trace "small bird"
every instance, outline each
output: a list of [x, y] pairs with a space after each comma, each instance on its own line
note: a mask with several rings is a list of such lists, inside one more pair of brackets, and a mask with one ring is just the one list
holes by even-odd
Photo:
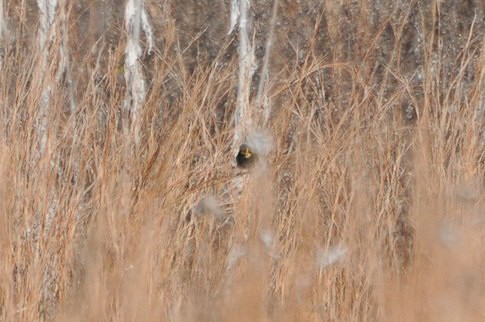
[[238, 167], [246, 169], [251, 167], [255, 164], [257, 160], [257, 156], [250, 148], [247, 144], [242, 144], [239, 149], [239, 151], [236, 157], [236, 159]]

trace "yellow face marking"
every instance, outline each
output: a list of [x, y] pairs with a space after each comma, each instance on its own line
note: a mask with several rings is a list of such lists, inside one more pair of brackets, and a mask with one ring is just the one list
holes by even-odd
[[250, 158], [252, 154], [249, 149], [250, 148], [246, 148], [243, 152], [243, 154], [246, 159]]

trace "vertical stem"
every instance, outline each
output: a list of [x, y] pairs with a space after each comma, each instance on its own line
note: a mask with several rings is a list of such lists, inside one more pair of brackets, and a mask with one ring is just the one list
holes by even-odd
[[[40, 26], [38, 38], [39, 49], [41, 53], [41, 73], [46, 75], [49, 56], [49, 45], [50, 41], [55, 35], [55, 31], [53, 27], [58, 0], [37, 0], [40, 16], [39, 18], [40, 22]], [[50, 80], [48, 80], [43, 92], [39, 107], [38, 130], [40, 139], [38, 151], [38, 158], [44, 154], [47, 142], [48, 118], [48, 109], [51, 91]]]
[[251, 125], [251, 116], [248, 108], [251, 82], [251, 79], [254, 72], [254, 62], [253, 51], [250, 43], [249, 42], [248, 32], [249, 26], [248, 18], [249, 0], [240, 0], [239, 5], [240, 16], [239, 19], [239, 46], [238, 50], [239, 54], [239, 73], [238, 90], [237, 105], [235, 115], [235, 123], [234, 148], [235, 151], [247, 133], [248, 129]]
[[[267, 101], [267, 85], [269, 74], [269, 60], [273, 39], [275, 24], [276, 24], [278, 5], [278, 0], [274, 0], [273, 4], [271, 21], [270, 22], [270, 28], [268, 36], [265, 47], [265, 55], [263, 60], [263, 64], [260, 75], [260, 80], [258, 86], [258, 90], [256, 98], [256, 104], [259, 108], [259, 106], [263, 105], [263, 125], [267, 123], [270, 113], [270, 107], [271, 107]], [[262, 102], [263, 98], [266, 101]]]
[[[127, 32], [127, 40], [125, 64], [125, 77], [127, 84], [128, 91], [125, 100], [125, 108], [128, 110], [130, 117], [125, 119], [124, 124], [125, 134], [133, 134], [135, 139], [135, 145], [138, 146], [140, 141], [141, 129], [140, 119], [141, 109], [144, 102], [146, 93], [145, 88], [145, 82], [139, 61], [142, 54], [140, 43], [140, 28], [142, 28], [147, 38], [148, 46], [148, 52], [151, 52], [153, 48], [153, 35], [151, 27], [148, 20], [148, 16], [145, 10], [143, 0], [128, 0], [125, 9], [125, 25]], [[131, 133], [128, 133], [128, 124], [130, 124]]]
[[4, 4], [3, 0], [0, 0], [0, 69], [1, 71], [1, 66], [3, 59], [3, 52], [1, 52], [3, 49], [4, 36], [6, 33], [7, 32], [6, 27], [7, 23], [6, 25], [4, 14]]
[[124, 122], [124, 131], [126, 136], [134, 135], [135, 139], [135, 145], [139, 144], [139, 121], [140, 105], [144, 102], [145, 91], [144, 80], [141, 74], [139, 63], [138, 61], [141, 55], [141, 50], [139, 42], [141, 15], [143, 0], [128, 0], [126, 5], [125, 14], [125, 25], [127, 32], [127, 39], [125, 65], [125, 76], [128, 90], [125, 99], [125, 108], [127, 112]]

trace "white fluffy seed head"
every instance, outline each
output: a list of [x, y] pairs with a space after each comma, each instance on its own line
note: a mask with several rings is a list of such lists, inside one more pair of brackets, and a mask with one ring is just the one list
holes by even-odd
[[267, 156], [273, 149], [274, 145], [274, 141], [272, 135], [266, 130], [255, 130], [248, 135], [247, 140], [247, 145], [256, 153], [261, 156]]
[[342, 261], [346, 257], [348, 250], [346, 246], [341, 244], [337, 244], [339, 245], [329, 247], [327, 250], [321, 249], [317, 249], [316, 264], [318, 269], [324, 269], [327, 267], [335, 264]]
[[198, 203], [195, 209], [194, 213], [199, 216], [204, 215], [211, 215], [217, 218], [219, 218], [225, 216], [225, 213], [221, 206], [216, 198], [210, 195], [202, 198]]

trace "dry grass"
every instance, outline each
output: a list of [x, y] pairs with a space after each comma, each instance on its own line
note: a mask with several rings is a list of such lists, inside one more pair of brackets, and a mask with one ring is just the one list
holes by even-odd
[[[224, 35], [224, 21], [206, 26], [197, 18], [188, 26], [181, 12], [196, 16], [193, 2], [181, 1], [162, 7], [146, 1], [155, 28], [157, 51], [143, 62], [149, 90], [142, 113], [142, 144], [123, 133], [125, 85], [120, 70], [124, 47], [119, 13], [112, 13], [106, 32], [98, 35], [100, 2], [90, 1], [66, 8], [72, 64], [69, 77], [57, 78], [60, 43], [55, 40], [48, 50], [49, 68], [42, 71], [42, 55], [36, 47], [35, 5], [15, 0], [5, 6], [11, 32], [3, 40], [4, 55], [0, 75], [0, 321], [485, 321], [484, 187], [485, 66], [483, 13], [479, 2], [446, 7], [447, 0], [381, 5], [372, 1], [357, 5], [330, 1], [301, 4], [281, 1], [269, 76], [272, 113], [267, 127], [276, 145], [265, 166], [243, 174], [233, 168], [232, 141], [237, 88], [237, 58], [234, 37]], [[39, 109], [46, 86], [52, 87], [48, 105], [46, 150], [40, 153]], [[254, 12], [271, 12], [271, 3], [255, 2]], [[267, 16], [256, 16], [259, 28], [267, 28]], [[255, 41], [264, 44], [264, 32], [257, 31]], [[243, 183], [241, 193], [235, 186], [235, 176]], [[219, 1], [215, 10], [229, 10]]]

